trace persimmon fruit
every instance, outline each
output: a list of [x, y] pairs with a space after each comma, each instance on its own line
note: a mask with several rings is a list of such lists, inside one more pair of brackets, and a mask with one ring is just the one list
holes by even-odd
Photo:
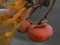
[[30, 26], [30, 22], [29, 21], [25, 19], [21, 24], [18, 29], [19, 32], [23, 32], [22, 33], [27, 31], [29, 26]]
[[38, 27], [32, 28], [34, 27], [30, 26], [27, 33], [28, 37], [34, 41], [38, 42], [42, 42], [47, 40], [51, 38], [53, 34], [53, 29], [51, 25], [47, 24], [47, 25], [42, 27]]

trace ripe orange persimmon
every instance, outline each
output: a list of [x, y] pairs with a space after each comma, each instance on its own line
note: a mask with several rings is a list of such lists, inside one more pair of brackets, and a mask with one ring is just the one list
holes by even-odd
[[46, 26], [42, 27], [37, 27], [35, 28], [29, 27], [29, 29], [27, 33], [29, 38], [35, 41], [40, 42], [45, 41], [51, 38], [53, 34], [53, 29], [48, 23]]
[[30, 26], [30, 22], [28, 20], [24, 20], [21, 24], [19, 28], [18, 29], [19, 32], [26, 32], [27, 31], [29, 26]]

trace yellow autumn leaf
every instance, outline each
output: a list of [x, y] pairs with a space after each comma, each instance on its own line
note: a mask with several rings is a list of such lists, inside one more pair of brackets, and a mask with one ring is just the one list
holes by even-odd
[[22, 18], [25, 16], [29, 9], [25, 9], [19, 18], [20, 19], [18, 19], [14, 22], [13, 23], [15, 27], [18, 23], [19, 22], [21, 21], [21, 17]]
[[20, 8], [21, 10], [22, 6], [23, 8], [26, 3], [26, 0], [21, 0], [23, 1], [18, 0], [12, 4], [7, 6], [6, 8], [9, 9], [19, 10]]
[[5, 32], [5, 36], [8, 37], [14, 33], [15, 32], [11, 31], [9, 32]]

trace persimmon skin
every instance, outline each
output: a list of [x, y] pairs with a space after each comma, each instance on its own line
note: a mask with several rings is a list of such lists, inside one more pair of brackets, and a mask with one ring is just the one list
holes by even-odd
[[39, 27], [34, 28], [30, 27], [27, 33], [29, 38], [33, 40], [34, 41], [38, 42], [42, 42], [47, 40], [51, 38], [53, 34], [53, 29], [48, 23], [46, 26], [38, 28]]
[[30, 22], [28, 20], [24, 20], [24, 22], [22, 23], [18, 29], [18, 31], [22, 33], [27, 32], [28, 29], [30, 25]]

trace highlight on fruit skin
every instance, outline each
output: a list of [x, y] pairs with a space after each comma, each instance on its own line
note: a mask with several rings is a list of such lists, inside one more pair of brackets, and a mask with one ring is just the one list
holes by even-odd
[[27, 34], [30, 39], [37, 42], [42, 42], [50, 39], [53, 35], [53, 27], [52, 29], [51, 25], [48, 24], [44, 27], [39, 27], [41, 28], [37, 27], [33, 28], [34, 27], [29, 27]]
[[27, 32], [28, 29], [30, 25], [31, 25], [29, 21], [25, 19], [21, 24], [17, 30], [19, 31], [17, 32], [23, 32], [21, 33]]

